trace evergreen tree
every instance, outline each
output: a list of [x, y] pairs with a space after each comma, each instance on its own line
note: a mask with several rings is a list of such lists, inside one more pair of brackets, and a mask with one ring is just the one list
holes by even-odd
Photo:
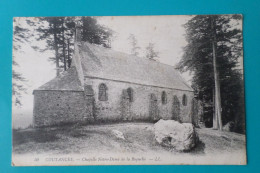
[[222, 131], [222, 123], [226, 123], [229, 121], [235, 121], [237, 130], [241, 124], [243, 127], [243, 116], [240, 115], [244, 108], [243, 103], [244, 103], [243, 98], [242, 74], [238, 69], [238, 58], [241, 58], [242, 54], [242, 32], [240, 28], [241, 20], [241, 16], [237, 15], [210, 15], [205, 16], [195, 16], [184, 25], [186, 32], [186, 39], [188, 43], [184, 48], [184, 54], [177, 67], [182, 71], [189, 71], [193, 73], [192, 85], [199, 94], [199, 99], [203, 101], [206, 112], [204, 119], [213, 119], [213, 127]]
[[83, 41], [87, 41], [90, 43], [101, 45], [107, 48], [111, 48], [110, 38], [112, 37], [113, 32], [112, 30], [108, 28], [98, 24], [97, 19], [98, 18], [92, 17], [81, 17], [82, 25], [82, 39]]
[[58, 76], [62, 70], [64, 71], [70, 68], [73, 49], [74, 40], [74, 36], [76, 21], [79, 22], [79, 26], [82, 27], [82, 40], [87, 41], [91, 43], [98, 44], [108, 48], [110, 47], [110, 38], [113, 32], [109, 29], [98, 24], [96, 18], [92, 17], [43, 17], [39, 18], [40, 24], [38, 28], [37, 27], [38, 36], [37, 40], [46, 40], [47, 45], [46, 48], [42, 49], [35, 47], [36, 50], [45, 51], [50, 50], [54, 50], [56, 56], [49, 58], [56, 63], [56, 75]]
[[159, 58], [159, 52], [156, 52], [154, 49], [154, 44], [153, 43], [149, 43], [147, 47], [146, 48], [146, 58], [147, 58], [151, 60], [157, 60], [154, 58]]
[[137, 43], [137, 41], [136, 37], [132, 34], [131, 33], [128, 39], [130, 40], [131, 47], [132, 46], [131, 50], [131, 54], [135, 56], [138, 56], [139, 54], [139, 52], [138, 52], [140, 48]]
[[12, 71], [12, 101], [13, 105], [17, 107], [21, 107], [22, 105], [22, 103], [21, 98], [23, 93], [26, 93], [26, 89], [25, 85], [26, 79], [20, 73], [15, 70], [16, 67], [19, 67], [19, 65], [15, 59], [16, 59], [16, 56], [15, 51], [21, 51], [21, 44], [24, 44], [29, 42], [29, 30], [20, 26], [18, 22], [14, 18], [13, 44], [13, 48]]
[[[14, 35], [13, 40], [14, 44], [13, 48], [16, 52], [21, 51], [21, 45], [25, 43], [29, 43], [34, 50], [40, 52], [53, 51], [54, 55], [48, 58], [52, 61], [56, 63], [56, 75], [58, 76], [61, 71], [65, 71], [71, 66], [74, 41], [75, 25], [77, 18], [75, 17], [41, 17], [39, 18], [27, 18], [25, 23], [22, 25], [17, 25], [17, 21], [14, 20], [15, 25], [14, 28]], [[80, 26], [82, 27], [82, 40], [87, 41], [91, 43], [102, 45], [105, 47], [110, 47], [110, 37], [112, 37], [113, 31], [103, 26], [99, 25], [95, 17], [79, 17]], [[21, 105], [21, 94], [26, 91], [24, 84], [25, 80], [24, 77], [13, 69], [13, 94], [16, 105]], [[15, 60], [13, 59], [13, 66], [19, 66]], [[36, 43], [43, 42], [47, 43], [43, 46]]]

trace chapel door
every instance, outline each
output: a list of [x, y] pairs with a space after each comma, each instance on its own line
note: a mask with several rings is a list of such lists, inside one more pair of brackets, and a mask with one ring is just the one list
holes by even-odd
[[155, 95], [153, 94], [151, 94], [150, 97], [149, 112], [149, 113], [151, 120], [155, 121], [158, 120], [159, 120], [159, 112], [158, 105], [158, 101]]
[[172, 119], [178, 121], [180, 121], [180, 103], [177, 97], [178, 96], [174, 96], [173, 98], [172, 111]]
[[121, 115], [123, 120], [131, 120], [131, 115], [130, 106], [131, 108], [130, 102], [130, 98], [128, 93], [127, 90], [123, 90], [122, 96], [121, 107], [122, 105], [122, 110], [121, 114], [123, 115]]

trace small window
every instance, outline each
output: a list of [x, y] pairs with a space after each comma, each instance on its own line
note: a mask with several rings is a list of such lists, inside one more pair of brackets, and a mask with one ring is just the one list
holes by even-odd
[[163, 91], [162, 94], [161, 98], [162, 102], [162, 104], [166, 104], [167, 102], [167, 96], [165, 91]]
[[107, 93], [107, 86], [106, 85], [102, 83], [102, 84], [99, 85], [99, 92], [98, 99], [101, 101], [107, 101], [108, 100]]
[[133, 89], [132, 88], [128, 88], [127, 91], [128, 97], [130, 102], [133, 102]]
[[184, 94], [182, 98], [182, 102], [183, 106], [186, 106], [187, 104], [187, 96]]

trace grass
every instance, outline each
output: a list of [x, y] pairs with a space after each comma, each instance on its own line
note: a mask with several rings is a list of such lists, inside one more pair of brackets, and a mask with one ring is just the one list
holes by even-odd
[[[177, 152], [170, 148], [163, 147], [156, 143], [152, 129], [153, 125], [152, 123], [131, 123], [104, 124], [96, 125], [68, 125], [56, 127], [36, 128], [37, 129], [30, 128], [22, 130], [13, 130], [13, 150], [14, 154], [58, 154], [77, 154], [100, 153], [158, 153], [167, 155], [171, 154], [180, 155], [197, 155], [212, 154], [224, 152], [237, 152], [245, 149], [245, 136], [239, 134], [228, 132], [221, 132], [210, 129], [196, 129], [200, 138], [200, 141], [194, 149], [188, 152]], [[125, 140], [119, 139], [114, 136], [112, 132], [114, 129], [122, 132], [125, 136]]]

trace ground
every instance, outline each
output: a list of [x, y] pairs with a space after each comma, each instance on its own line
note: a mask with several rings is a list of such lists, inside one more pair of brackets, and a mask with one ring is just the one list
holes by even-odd
[[[157, 154], [171, 156], [169, 155], [180, 156], [198, 156], [210, 154], [229, 153], [240, 153], [245, 151], [245, 135], [229, 132], [221, 132], [207, 128], [201, 129], [196, 129], [199, 135], [200, 141], [194, 149], [188, 152], [177, 152], [170, 148], [163, 147], [155, 142], [153, 130], [153, 124], [149, 123], [119, 123], [117, 124], [87, 125], [83, 126], [77, 125], [70, 125], [59, 127], [50, 127], [35, 129], [13, 130], [13, 151], [15, 155], [32, 154], [30, 155], [41, 154], [60, 155], [73, 154], [82, 154], [109, 153], [129, 153], [133, 154], [138, 153], [151, 153], [155, 155]], [[112, 130], [118, 130], [124, 134], [125, 140], [117, 138], [112, 132]]]

